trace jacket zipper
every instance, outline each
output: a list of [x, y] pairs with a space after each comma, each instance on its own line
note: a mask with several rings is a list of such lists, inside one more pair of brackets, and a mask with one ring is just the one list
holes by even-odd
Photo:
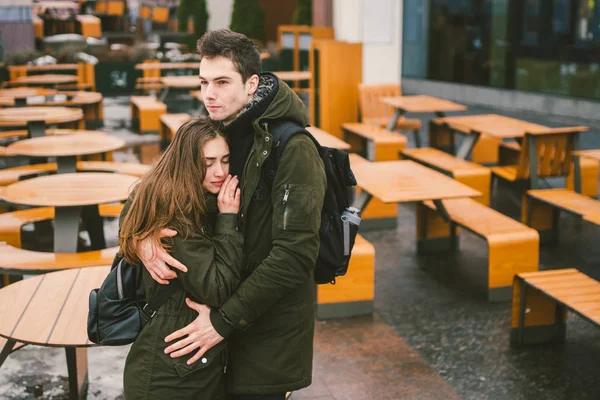
[[282, 206], [283, 214], [283, 230], [287, 230], [287, 202], [289, 197], [290, 189], [290, 185], [286, 184], [284, 188], [285, 188], [285, 192], [284, 193]]

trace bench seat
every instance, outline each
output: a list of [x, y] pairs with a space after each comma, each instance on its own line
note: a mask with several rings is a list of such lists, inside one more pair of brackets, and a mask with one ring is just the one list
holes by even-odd
[[430, 201], [419, 204], [417, 208], [417, 228], [418, 248], [419, 252], [452, 248], [456, 248], [458, 239], [454, 225], [462, 227], [476, 234], [486, 240], [488, 244], [488, 301], [505, 301], [511, 299], [511, 286], [515, 274], [525, 272], [537, 271], [539, 260], [539, 235], [535, 230], [472, 199], [454, 199], [442, 201], [451, 219], [451, 224], [440, 216], [435, 205]]
[[[4, 242], [9, 245], [19, 248], [21, 248], [21, 230], [24, 225], [41, 221], [54, 219], [54, 207], [39, 207], [0, 214], [0, 242]], [[99, 205], [99, 212], [100, 216], [118, 218], [123, 207], [123, 204], [107, 204], [105, 205]]]
[[130, 104], [132, 125], [132, 129], [140, 133], [145, 133], [158, 132], [160, 129], [160, 116], [168, 111], [166, 104], [150, 96], [130, 96]]
[[406, 158], [422, 164], [452, 177], [456, 180], [481, 192], [483, 195], [476, 200], [485, 205], [489, 205], [490, 199], [490, 193], [491, 173], [490, 169], [475, 163], [465, 160], [456, 157], [443, 151], [433, 148], [418, 148], [416, 149], [406, 149], [402, 151], [402, 155]]
[[590, 222], [596, 223], [595, 216], [600, 216], [600, 201], [566, 188], [559, 188], [555, 189], [545, 189], [529, 190], [523, 199], [522, 210], [522, 222], [538, 230], [544, 242], [547, 240], [557, 241], [559, 230], [559, 223], [560, 211], [564, 211], [585, 219]]
[[597, 326], [600, 326], [600, 282], [586, 275], [575, 269], [562, 269], [519, 274], [514, 278], [511, 326], [511, 346], [517, 346], [553, 342], [564, 342], [566, 335], [566, 324], [567, 316], [566, 311], [570, 310]]
[[[150, 170], [151, 166], [140, 164], [103, 161], [77, 161], [77, 171], [97, 172], [98, 171], [111, 172], [142, 177]], [[46, 173], [55, 173], [57, 169], [56, 163], [46, 163], [42, 164], [38, 164], [13, 167], [0, 170], [0, 186], [5, 186], [26, 178], [28, 176]]]
[[372, 314], [373, 310], [375, 267], [375, 247], [360, 235], [357, 235], [349, 263], [348, 272], [345, 276], [337, 277], [335, 285], [317, 285], [317, 319], [326, 319], [359, 316]]
[[7, 274], [14, 274], [18, 275], [29, 274], [41, 274], [64, 269], [97, 266], [111, 265], [113, 259], [119, 248], [118, 246], [106, 249], [75, 253], [60, 253], [40, 252], [20, 249], [6, 244], [0, 244], [0, 251], [2, 255], [0, 261], [0, 272]]
[[391, 161], [399, 159], [399, 153], [406, 148], [407, 140], [405, 136], [399, 133], [389, 131], [380, 127], [361, 123], [344, 123], [342, 126], [344, 133], [344, 140], [351, 145], [352, 151], [365, 154], [367, 159], [371, 161]]

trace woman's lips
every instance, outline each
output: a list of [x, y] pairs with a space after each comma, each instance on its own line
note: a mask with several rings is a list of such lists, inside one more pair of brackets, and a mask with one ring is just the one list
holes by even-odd
[[215, 181], [217, 182], [212, 182], [213, 185], [218, 187], [223, 186], [221, 185], [225, 182], [223, 181]]

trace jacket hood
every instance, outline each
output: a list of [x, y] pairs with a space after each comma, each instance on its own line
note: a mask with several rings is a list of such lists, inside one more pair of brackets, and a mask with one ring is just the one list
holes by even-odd
[[[258, 120], [272, 120], [279, 119], [292, 120], [304, 126], [308, 124], [306, 113], [306, 109], [302, 101], [297, 95], [286, 83], [282, 81], [273, 74], [268, 72], [261, 74], [258, 88], [252, 99], [241, 112], [239, 117], [248, 112], [253, 113], [259, 109], [263, 112], [256, 116]], [[270, 101], [269, 105], [263, 104]]]

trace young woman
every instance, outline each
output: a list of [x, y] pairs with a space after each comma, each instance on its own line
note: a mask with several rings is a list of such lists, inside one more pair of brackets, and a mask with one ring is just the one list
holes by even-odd
[[[235, 291], [240, 282], [243, 256], [243, 239], [237, 228], [237, 214], [240, 202], [240, 191], [237, 178], [229, 175], [229, 148], [216, 123], [207, 118], [189, 121], [179, 128], [174, 139], [155, 166], [139, 183], [121, 215], [120, 250], [125, 259], [133, 263], [139, 262], [136, 252], [137, 244], [147, 238], [157, 237], [162, 228], [174, 228], [179, 234], [162, 242], [174, 257], [189, 267], [187, 273], [177, 272], [181, 285], [144, 328], [132, 346], [126, 361], [124, 377], [124, 392], [126, 400], [145, 399], [225, 399], [227, 395], [226, 378], [227, 354], [225, 340], [212, 348], [198, 360], [190, 363], [193, 354], [189, 357], [172, 358], [164, 353], [166, 336], [190, 323], [197, 317], [197, 313], [186, 305], [186, 298], [213, 307], [220, 307]], [[147, 299], [155, 294], [159, 286], [144, 267], [143, 276]]]

